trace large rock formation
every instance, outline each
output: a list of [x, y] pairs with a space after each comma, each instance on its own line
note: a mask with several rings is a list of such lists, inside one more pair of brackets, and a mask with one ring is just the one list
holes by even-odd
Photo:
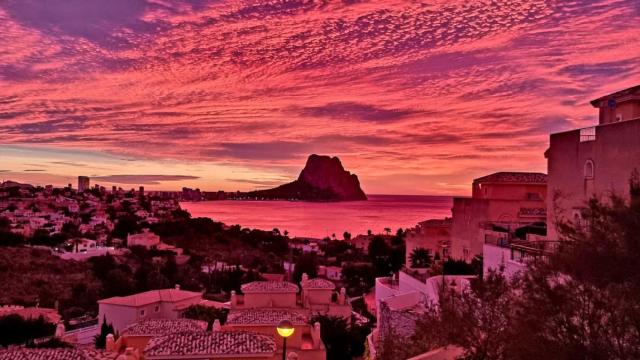
[[339, 201], [366, 200], [367, 198], [360, 185], [357, 175], [352, 174], [344, 169], [338, 157], [322, 156], [314, 154], [310, 155], [304, 168], [296, 181], [271, 189], [252, 192], [248, 194], [251, 197], [274, 199], [300, 200], [315, 201]]

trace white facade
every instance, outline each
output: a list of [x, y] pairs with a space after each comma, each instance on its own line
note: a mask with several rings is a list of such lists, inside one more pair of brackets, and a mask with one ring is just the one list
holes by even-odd
[[146, 248], [150, 248], [156, 246], [160, 243], [160, 237], [157, 235], [149, 231], [149, 229], [144, 229], [142, 233], [136, 234], [129, 234], [127, 237], [127, 247], [134, 246], [142, 246]]
[[136, 322], [149, 319], [178, 319], [180, 311], [190, 305], [202, 303], [202, 293], [180, 290], [177, 285], [175, 289], [170, 289], [154, 290], [123, 297], [115, 297], [98, 301], [99, 307], [99, 325], [101, 325], [105, 318], [108, 323], [113, 325], [115, 331], [119, 331]]

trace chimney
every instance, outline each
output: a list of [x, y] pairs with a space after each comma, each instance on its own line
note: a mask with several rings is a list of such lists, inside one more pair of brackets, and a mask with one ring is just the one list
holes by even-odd
[[180, 285], [179, 284], [175, 284], [175, 290], [180, 290]]
[[237, 305], [237, 298], [236, 291], [234, 290], [232, 290], [230, 299], [231, 307], [232, 309], [236, 307]]
[[112, 334], [108, 334], [106, 337], [106, 341], [105, 350], [109, 352], [111, 352], [115, 351], [115, 346], [114, 335]]
[[302, 286], [306, 285], [307, 281], [308, 283], [309, 278], [307, 273], [303, 273], [301, 278], [301, 282]]
[[312, 338], [313, 346], [316, 350], [320, 348], [321, 340], [321, 326], [319, 322], [315, 322], [313, 325]]
[[59, 339], [62, 339], [64, 336], [65, 332], [65, 328], [63, 323], [58, 323], [56, 326], [55, 334], [54, 336]]
[[212, 327], [212, 331], [216, 332], [217, 331], [221, 331], [221, 324], [219, 320], [220, 319], [215, 319]]
[[346, 299], [346, 290], [343, 286], [340, 290], [338, 297], [338, 304], [341, 305], [345, 305]]

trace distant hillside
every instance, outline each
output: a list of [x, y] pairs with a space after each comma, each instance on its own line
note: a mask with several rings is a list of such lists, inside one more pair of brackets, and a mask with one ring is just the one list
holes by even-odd
[[338, 157], [323, 156], [314, 154], [309, 156], [305, 166], [300, 174], [298, 179], [290, 183], [285, 184], [272, 189], [256, 191], [247, 194], [251, 197], [256, 197], [272, 199], [292, 199], [310, 201], [340, 201], [367, 200], [367, 197], [361, 188], [357, 175], [352, 174], [344, 169]]

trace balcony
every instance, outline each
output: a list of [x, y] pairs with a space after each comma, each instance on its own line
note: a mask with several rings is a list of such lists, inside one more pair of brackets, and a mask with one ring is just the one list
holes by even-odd
[[580, 129], [580, 142], [596, 141], [596, 127], [594, 126], [595, 127], [591, 127]]
[[540, 258], [544, 261], [546, 261], [550, 255], [562, 250], [567, 245], [572, 243], [568, 241], [557, 241], [541, 240], [533, 241], [521, 240], [511, 241], [511, 260], [520, 262], [524, 262], [530, 259]]

